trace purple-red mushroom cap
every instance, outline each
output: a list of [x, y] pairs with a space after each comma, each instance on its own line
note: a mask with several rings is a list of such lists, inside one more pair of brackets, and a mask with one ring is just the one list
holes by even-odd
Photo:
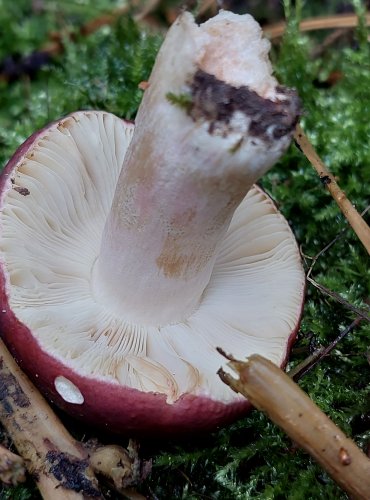
[[[296, 241], [288, 224], [269, 197], [254, 184], [288, 147], [299, 112], [298, 99], [292, 90], [280, 87], [274, 78], [267, 55], [269, 47], [254, 19], [222, 11], [218, 16], [198, 27], [189, 13], [184, 13], [169, 31], [156, 62], [134, 125], [104, 111], [79, 111], [49, 125], [29, 138], [8, 163], [1, 177], [1, 334], [24, 370], [51, 400], [77, 417], [115, 432], [151, 434], [178, 433], [215, 428], [243, 415], [251, 405], [219, 380], [217, 370], [226, 363], [216, 348], [221, 347], [241, 360], [256, 352], [282, 366], [298, 328], [304, 293], [304, 275]], [[186, 97], [184, 107], [174, 103], [173, 96]]]

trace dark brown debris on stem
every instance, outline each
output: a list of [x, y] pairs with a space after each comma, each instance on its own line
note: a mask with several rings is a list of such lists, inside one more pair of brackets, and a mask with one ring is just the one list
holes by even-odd
[[246, 86], [235, 87], [198, 68], [190, 84], [191, 100], [187, 112], [194, 121], [206, 121], [210, 123], [209, 128], [209, 133], [227, 133], [228, 128], [233, 126], [231, 120], [235, 112], [242, 112], [250, 121], [248, 135], [261, 139], [267, 142], [292, 134], [301, 112], [301, 106], [299, 98], [295, 90], [279, 86], [276, 90], [280, 93], [280, 98], [277, 102], [261, 97], [258, 93]]

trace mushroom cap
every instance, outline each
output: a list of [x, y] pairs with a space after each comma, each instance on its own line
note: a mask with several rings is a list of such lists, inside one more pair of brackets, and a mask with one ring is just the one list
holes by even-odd
[[19, 149], [3, 171], [0, 183], [1, 195], [1, 302], [0, 325], [3, 338], [24, 370], [49, 399], [73, 415], [113, 432], [151, 434], [184, 432], [215, 428], [245, 414], [251, 404], [220, 381], [216, 371], [225, 361], [215, 349], [219, 346], [240, 360], [253, 353], [260, 353], [279, 365], [283, 365], [299, 325], [304, 293], [304, 275], [296, 242], [288, 224], [269, 197], [256, 185], [250, 190], [236, 211], [219, 251], [210, 281], [204, 292], [198, 309], [184, 322], [158, 327], [130, 323], [114, 309], [100, 303], [91, 279], [98, 254], [105, 221], [109, 212], [118, 176], [135, 126], [105, 112], [86, 111], [75, 113], [46, 127], [29, 138]]

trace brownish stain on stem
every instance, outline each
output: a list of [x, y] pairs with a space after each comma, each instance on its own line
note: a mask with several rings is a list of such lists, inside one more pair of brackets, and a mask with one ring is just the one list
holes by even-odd
[[262, 97], [255, 91], [246, 86], [236, 87], [218, 79], [214, 76], [198, 68], [190, 85], [192, 98], [188, 108], [188, 113], [194, 121], [203, 120], [209, 123], [209, 133], [219, 133], [227, 135], [230, 127], [232, 118], [237, 111], [243, 114], [249, 119], [248, 136], [260, 138], [265, 141], [275, 140], [292, 133], [299, 117], [301, 109], [300, 101], [295, 90], [278, 86], [277, 90], [281, 96], [280, 100], [275, 101]]

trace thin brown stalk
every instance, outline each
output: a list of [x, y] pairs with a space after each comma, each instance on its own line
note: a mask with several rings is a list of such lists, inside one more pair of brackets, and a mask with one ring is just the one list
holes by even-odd
[[326, 295], [330, 296], [332, 298], [354, 313], [361, 318], [369, 322], [370, 322], [370, 315], [366, 309], [360, 309], [356, 307], [351, 304], [338, 294], [335, 292], [322, 285], [310, 277], [307, 277], [307, 281], [308, 281], [316, 288]]
[[322, 56], [326, 52], [328, 48], [335, 44], [343, 38], [347, 36], [349, 32], [350, 32], [348, 28], [340, 28], [342, 29], [337, 29], [329, 33], [329, 35], [324, 39], [322, 43], [313, 49], [310, 55], [313, 58], [317, 58]]
[[[310, 259], [311, 263], [307, 272], [307, 278], [311, 276], [313, 269], [317, 262], [320, 257], [326, 252], [340, 239], [344, 236], [348, 228], [344, 228], [338, 233], [336, 237], [332, 240], [323, 248], [315, 255], [312, 257], [307, 255], [301, 254], [303, 255], [305, 259]], [[370, 205], [360, 213], [363, 218], [370, 209]]]
[[370, 484], [370, 460], [317, 406], [299, 387], [293, 380], [278, 367], [268, 360], [258, 355], [253, 355], [245, 362], [240, 362], [228, 356], [230, 366], [240, 377], [236, 379], [221, 369], [219, 371], [219, 377], [235, 391], [240, 393], [249, 399], [253, 406], [267, 414], [269, 418], [285, 431], [297, 444], [311, 454], [339, 485], [345, 491], [355, 499], [369, 500]]
[[[356, 28], [358, 25], [358, 16], [354, 14], [338, 14], [340, 15], [321, 16], [313, 18], [309, 18], [301, 21], [299, 24], [299, 29], [303, 32], [327, 29]], [[281, 37], [284, 33], [287, 26], [286, 22], [282, 21], [271, 25], [267, 25], [263, 28], [266, 35], [271, 39]], [[365, 17], [365, 25], [370, 26], [370, 13], [367, 13]]]
[[337, 236], [322, 249], [313, 257], [311, 257], [305, 256], [308, 258], [312, 260], [312, 262], [307, 272], [307, 278], [309, 278], [310, 277], [314, 267], [316, 264], [319, 258], [337, 242], [345, 233], [346, 229], [343, 229]]
[[313, 369], [324, 357], [328, 356], [340, 341], [349, 333], [360, 324], [363, 318], [356, 318], [350, 325], [342, 330], [339, 334], [328, 346], [320, 348], [302, 362], [288, 372], [289, 377], [290, 377], [296, 382], [303, 376]]
[[320, 158], [301, 127], [297, 125], [294, 137], [296, 142], [319, 175], [321, 180], [328, 190], [358, 237], [370, 255], [370, 228], [352, 204], [344, 192], [340, 188], [335, 178], [328, 169]]

